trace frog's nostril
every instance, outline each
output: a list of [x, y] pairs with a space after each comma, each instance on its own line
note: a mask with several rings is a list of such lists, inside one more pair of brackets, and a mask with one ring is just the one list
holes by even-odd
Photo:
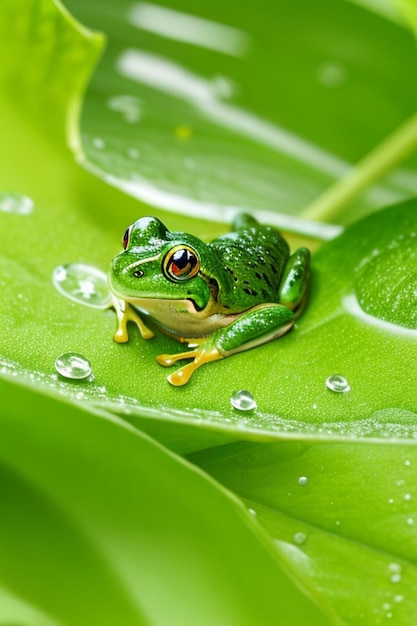
[[137, 278], [140, 278], [144, 276], [144, 271], [140, 269], [134, 272], [134, 276]]

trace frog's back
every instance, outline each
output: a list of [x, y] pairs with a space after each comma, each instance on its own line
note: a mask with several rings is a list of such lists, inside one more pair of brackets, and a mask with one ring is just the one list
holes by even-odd
[[239, 216], [234, 223], [235, 230], [216, 239], [207, 245], [216, 250], [224, 268], [232, 278], [232, 289], [220, 294], [220, 298], [223, 304], [235, 309], [237, 304], [245, 308], [268, 302], [278, 302], [278, 291], [284, 267], [289, 257], [289, 248], [287, 243], [275, 228], [258, 224], [256, 220], [250, 216], [244, 214]]

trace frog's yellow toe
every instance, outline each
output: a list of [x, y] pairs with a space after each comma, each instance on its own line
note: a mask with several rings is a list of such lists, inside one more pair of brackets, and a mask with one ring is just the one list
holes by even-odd
[[126, 330], [120, 328], [115, 332], [113, 337], [115, 342], [120, 343], [126, 343], [128, 340], [128, 334]]
[[185, 368], [181, 368], [181, 369], [173, 373], [167, 377], [168, 382], [174, 386], [182, 386], [186, 384], [189, 380], [194, 370], [190, 371], [185, 370]]
[[167, 377], [168, 382], [174, 386], [181, 386], [186, 384], [196, 369], [202, 365], [210, 362], [224, 358], [224, 356], [218, 352], [217, 348], [211, 348], [209, 349], [198, 349], [173, 355], [161, 355], [157, 357], [157, 362], [164, 366], [168, 366], [172, 365], [179, 360], [187, 358], [193, 360], [176, 371]]
[[147, 327], [148, 326], [143, 325], [140, 329], [140, 330], [142, 337], [142, 338], [147, 339], [145, 340], [151, 339], [155, 336], [154, 332]]
[[161, 365], [165, 367], [168, 367], [175, 363], [175, 357], [174, 359], [172, 355], [165, 354], [161, 354], [163, 355], [159, 355], [156, 357], [156, 361]]
[[200, 354], [200, 350], [192, 350], [188, 351], [179, 353], [171, 355], [167, 354], [163, 354], [156, 357], [157, 362], [164, 367], [168, 367], [174, 364], [180, 360], [185, 359], [196, 358]]

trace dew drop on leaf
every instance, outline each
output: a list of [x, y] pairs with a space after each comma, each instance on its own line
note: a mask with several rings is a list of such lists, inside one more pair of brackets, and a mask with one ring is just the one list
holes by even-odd
[[393, 562], [391, 563], [390, 563], [388, 567], [390, 574], [390, 581], [393, 583], [398, 583], [401, 581], [402, 575], [402, 569], [400, 564]]
[[90, 377], [92, 373], [91, 363], [83, 355], [73, 352], [69, 352], [61, 355], [55, 360], [55, 370], [64, 378], [75, 380], [84, 380]]
[[302, 545], [306, 542], [307, 538], [307, 537], [306, 533], [299, 531], [300, 532], [296, 532], [293, 537], [294, 543], [297, 545]]
[[257, 404], [253, 396], [249, 391], [243, 390], [239, 390], [234, 393], [231, 397], [231, 403], [234, 408], [240, 411], [252, 411], [257, 408]]
[[34, 201], [29, 197], [25, 195], [18, 193], [0, 193], [0, 211], [13, 214], [20, 215], [28, 215], [33, 212], [34, 208]]
[[347, 380], [343, 376], [336, 374], [329, 376], [326, 380], [326, 386], [332, 391], [338, 393], [344, 393], [350, 391], [350, 386]]
[[94, 267], [80, 263], [70, 263], [56, 267], [53, 273], [52, 280], [54, 285], [59, 292], [68, 298], [82, 304], [95, 308], [105, 309], [109, 307], [111, 303], [111, 297], [108, 285], [107, 275], [103, 272]]
[[329, 61], [320, 65], [317, 70], [317, 76], [319, 81], [326, 87], [331, 88], [335, 88], [340, 87], [346, 82], [347, 78], [347, 72], [345, 67], [341, 64], [335, 61]]
[[100, 150], [105, 148], [105, 141], [100, 137], [95, 137], [94, 139], [93, 137], [92, 143], [95, 148]]

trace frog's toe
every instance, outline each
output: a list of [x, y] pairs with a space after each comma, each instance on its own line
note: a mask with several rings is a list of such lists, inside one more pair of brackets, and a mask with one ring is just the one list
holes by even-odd
[[168, 382], [175, 386], [181, 386], [187, 383], [196, 369], [205, 364], [225, 357], [215, 348], [209, 349], [202, 349], [188, 352], [188, 353], [182, 353], [182, 358], [184, 358], [184, 354], [189, 358], [194, 357], [192, 362], [185, 365], [167, 377]]
[[154, 332], [147, 327], [145, 326], [142, 327], [144, 328], [140, 328], [140, 331], [143, 338], [147, 340], [150, 339], [151, 339], [155, 336]]
[[181, 368], [168, 376], [167, 379], [170, 384], [174, 386], [182, 386], [186, 384], [189, 380], [194, 370], [188, 367], [193, 364], [189, 364]]
[[128, 334], [126, 330], [122, 328], [118, 328], [114, 334], [113, 338], [116, 343], [124, 343], [128, 342]]
[[174, 364], [180, 360], [192, 358], [194, 359], [199, 355], [200, 351], [196, 350], [187, 351], [171, 355], [167, 354], [162, 354], [156, 357], [157, 362], [164, 367], [168, 367]]

